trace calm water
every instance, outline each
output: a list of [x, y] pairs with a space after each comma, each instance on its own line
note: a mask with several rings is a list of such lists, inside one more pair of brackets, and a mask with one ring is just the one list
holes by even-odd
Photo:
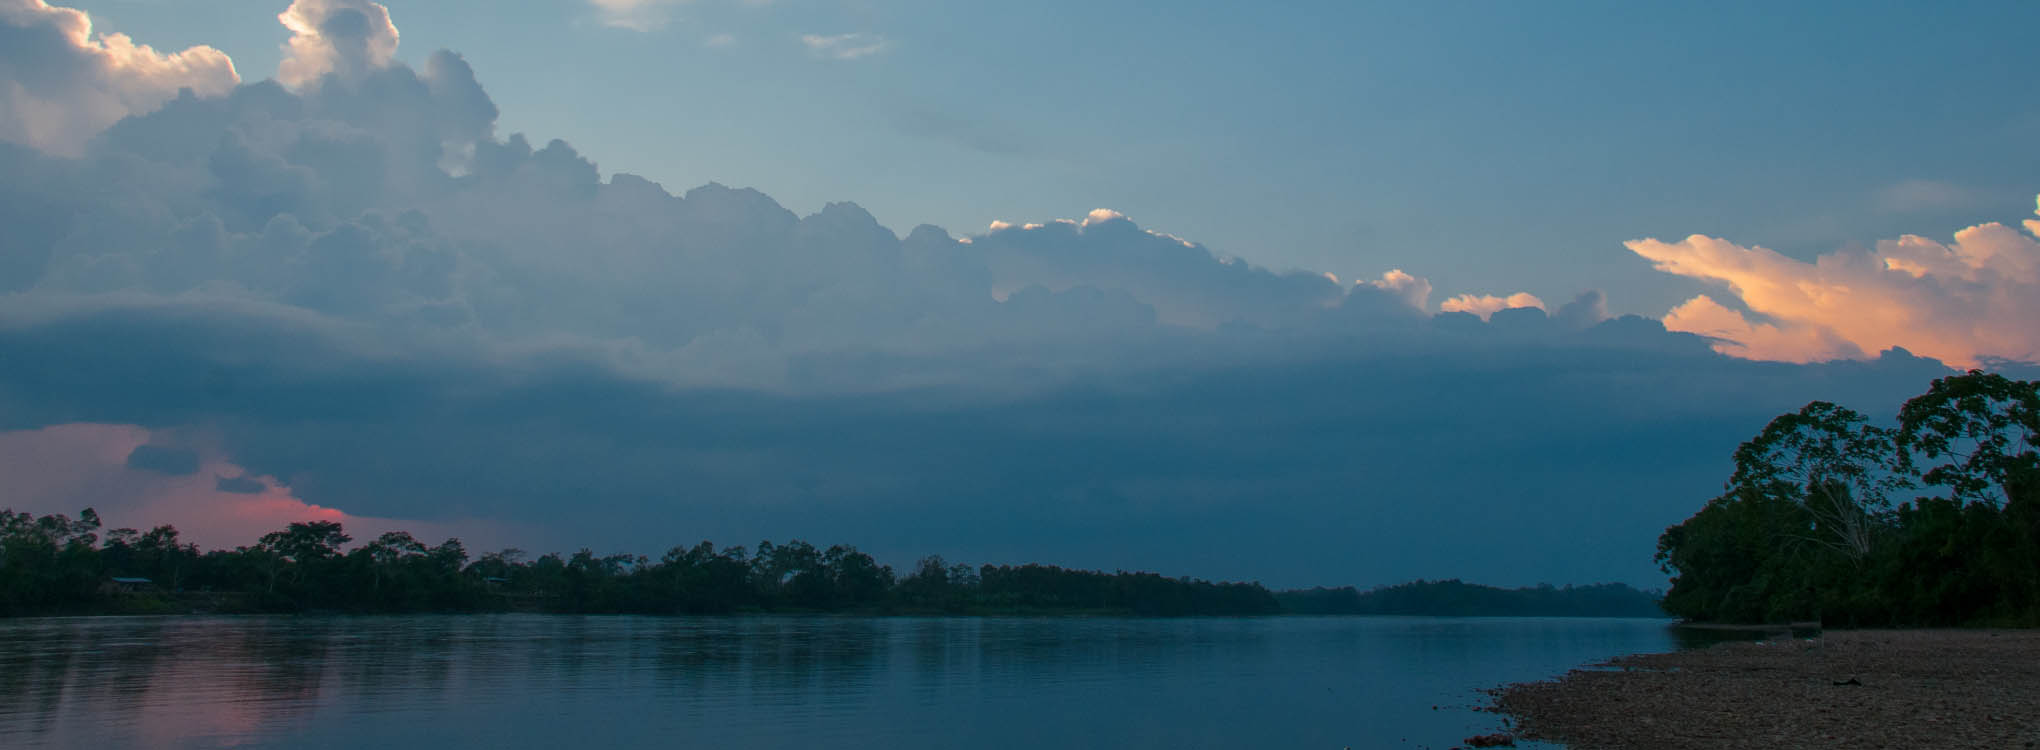
[[797, 617], [667, 618], [501, 615], [479, 616], [284, 618], [96, 618], [0, 620], [0, 747], [123, 747], [430, 748], [467, 747], [970, 748], [1282, 748], [1445, 747], [1498, 725], [1498, 717], [1470, 710], [1484, 701], [1479, 688], [1556, 674], [1584, 661], [1676, 647], [1664, 620], [1577, 619], [1283, 618], [1221, 619], [1010, 618], [962, 619]]

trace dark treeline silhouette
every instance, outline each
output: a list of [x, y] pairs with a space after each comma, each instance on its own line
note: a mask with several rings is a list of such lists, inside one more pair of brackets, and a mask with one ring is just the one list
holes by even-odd
[[247, 547], [202, 552], [171, 528], [102, 530], [98, 515], [88, 508], [77, 519], [0, 511], [0, 615], [81, 613], [226, 612], [475, 612], [512, 610], [575, 613], [693, 614], [751, 612], [995, 613], [1019, 612], [1163, 615], [1261, 615], [1279, 611], [1274, 595], [1257, 583], [1217, 583], [1145, 573], [1101, 573], [1039, 565], [967, 567], [930, 556], [904, 577], [850, 546], [817, 548], [805, 542], [721, 547], [706, 543], [673, 549], [656, 560], [634, 555], [552, 554], [530, 559], [514, 548], [473, 558], [457, 539], [431, 547], [402, 532], [392, 532], [348, 551], [350, 538], [336, 522], [293, 523]]
[[1453, 579], [1441, 581], [1417, 581], [1360, 592], [1352, 587], [1281, 591], [1275, 595], [1285, 612], [1303, 614], [1358, 615], [1642, 617], [1662, 617], [1666, 613], [1658, 606], [1658, 595], [1617, 583], [1556, 587], [1549, 585], [1511, 589], [1472, 584]]
[[1735, 452], [1735, 469], [1724, 492], [1689, 519], [1666, 530], [1660, 538], [1657, 560], [1674, 581], [1663, 603], [1670, 613], [1695, 620], [1734, 622], [1820, 621], [1843, 626], [1955, 625], [2040, 625], [2040, 427], [2040, 384], [1975, 371], [1934, 381], [1928, 392], [1903, 404], [1896, 427], [1878, 427], [1856, 412], [1820, 401], [1778, 418]]

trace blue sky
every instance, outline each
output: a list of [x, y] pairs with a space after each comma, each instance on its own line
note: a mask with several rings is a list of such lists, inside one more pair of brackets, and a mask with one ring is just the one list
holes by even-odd
[[[2024, 3], [1715, 3], [1692, 7], [1619, 3], [990, 3], [701, 0], [652, 6], [648, 31], [606, 25], [600, 10], [580, 2], [454, 2], [388, 3], [404, 38], [398, 57], [415, 63], [442, 47], [465, 55], [502, 111], [501, 130], [568, 140], [605, 170], [636, 172], [676, 192], [711, 180], [761, 189], [800, 214], [852, 199], [899, 232], [926, 222], [963, 234], [995, 221], [1038, 222], [1103, 207], [1264, 266], [1328, 271], [1351, 281], [1398, 267], [1433, 280], [1441, 294], [1530, 292], [1548, 300], [1603, 288], [1612, 311], [1658, 315], [1699, 286], [1654, 272], [1620, 246], [1625, 240], [1704, 233], [1804, 258], [1909, 232], [1932, 235], [2027, 213], [2039, 169], [2040, 101], [2021, 94], [2040, 8]], [[274, 72], [283, 35], [272, 2], [78, 2], [101, 26], [168, 49], [207, 43], [231, 55], [247, 80]], [[862, 33], [884, 41], [883, 51], [853, 60], [816, 59], [799, 38]], [[1907, 185], [1940, 187], [1907, 201]]]
[[1734, 448], [1775, 416], [1821, 398], [1885, 419], [1935, 377], [1979, 366], [2030, 376], [2040, 353], [2040, 217], [2034, 216], [2040, 104], [2021, 94], [2034, 7], [1966, 5], [1168, 4], [861, 2], [81, 2], [0, 1], [0, 362], [0, 495], [18, 510], [71, 513], [91, 505], [116, 525], [177, 524], [203, 545], [239, 545], [291, 520], [342, 519], [359, 539], [394, 527], [489, 548], [629, 550], [791, 538], [858, 545], [897, 565], [931, 552], [974, 563], [1045, 562], [1308, 585], [1457, 577], [1503, 584], [1664, 580], [1651, 561], [1656, 535], [1719, 492]]

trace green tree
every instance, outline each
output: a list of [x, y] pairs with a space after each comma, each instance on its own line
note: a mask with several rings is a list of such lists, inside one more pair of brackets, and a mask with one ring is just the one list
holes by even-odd
[[1863, 414], [1826, 402], [1814, 401], [1797, 412], [1773, 419], [1755, 438], [1740, 445], [1734, 455], [1736, 469], [1728, 482], [1731, 493], [1762, 493], [1790, 499], [1805, 507], [1815, 527], [1798, 538], [1823, 546], [1858, 564], [1870, 556], [1882, 521], [1890, 510], [1889, 493], [1911, 483], [1896, 463], [1892, 431], [1869, 424]]
[[1908, 401], [1901, 410], [1897, 438], [1906, 461], [1924, 464], [1919, 470], [1925, 485], [1947, 488], [1957, 502], [1983, 502], [2002, 508], [2021, 500], [2031, 500], [2040, 486], [2040, 382], [2020, 381], [1972, 370], [1968, 374], [1935, 379], [1927, 393]]

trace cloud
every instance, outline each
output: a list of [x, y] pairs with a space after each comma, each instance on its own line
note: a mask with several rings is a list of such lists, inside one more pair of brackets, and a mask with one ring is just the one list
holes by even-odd
[[1398, 268], [1385, 272], [1381, 279], [1366, 282], [1370, 286], [1390, 293], [1418, 311], [1428, 311], [1428, 298], [1433, 290], [1432, 284], [1426, 279], [1413, 276]]
[[1505, 297], [1483, 295], [1463, 294], [1441, 302], [1440, 310], [1446, 312], [1460, 312], [1474, 314], [1485, 320], [1498, 311], [1519, 308], [1535, 308], [1541, 310], [1545, 307], [1543, 301], [1534, 295], [1524, 292], [1519, 292]]
[[1878, 243], [1872, 251], [1836, 251], [1807, 264], [1758, 246], [1743, 247], [1722, 239], [1695, 235], [1673, 244], [1649, 238], [1626, 243], [1629, 249], [1652, 262], [1658, 270], [1721, 285], [1760, 320], [1754, 321], [1703, 296], [1681, 305], [1666, 318], [1667, 327], [1719, 338], [1718, 350], [1742, 356], [1798, 362], [1853, 357], [1897, 346], [1965, 368], [1994, 358], [2040, 361], [2040, 330], [2029, 323], [2040, 318], [2040, 221], [2026, 220], [2023, 232], [1999, 223], [1978, 224], [1955, 233], [1952, 244], [1912, 235]]
[[93, 33], [91, 20], [84, 12], [35, 0], [0, 0], [0, 139], [66, 155], [77, 155], [91, 137], [122, 117], [154, 110], [186, 88], [202, 96], [220, 96], [240, 81], [229, 56], [207, 45], [165, 54], [120, 33]]
[[285, 45], [285, 57], [279, 65], [277, 79], [288, 86], [304, 87], [315, 83], [325, 76], [334, 74], [343, 80], [356, 80], [371, 71], [389, 67], [398, 48], [399, 34], [384, 5], [366, 0], [295, 0], [277, 18], [293, 34]]
[[1598, 290], [1590, 290], [1580, 294], [1573, 300], [1564, 305], [1551, 316], [1556, 320], [1574, 329], [1582, 329], [1596, 325], [1610, 318], [1606, 305], [1605, 295]]
[[[926, 224], [898, 233], [852, 202], [798, 215], [757, 190], [713, 184], [678, 191], [587, 158], [566, 142], [496, 132], [497, 109], [462, 57], [438, 51], [419, 69], [377, 53], [374, 6], [293, 4], [307, 63], [338, 77], [244, 84], [217, 96], [181, 96], [110, 126], [71, 158], [0, 143], [0, 221], [11, 228], [0, 284], [0, 493], [52, 512], [120, 496], [125, 517], [232, 529], [231, 544], [298, 514], [478, 533], [523, 528], [525, 546], [590, 545], [649, 551], [702, 536], [738, 543], [791, 536], [856, 543], [897, 561], [932, 552], [975, 561], [1040, 560], [1311, 584], [1340, 569], [1364, 582], [1457, 575], [1517, 583], [1614, 577], [1651, 583], [1650, 540], [1718, 489], [1728, 453], [1772, 416], [1818, 396], [1872, 410], [1896, 403], [1946, 367], [1902, 353], [1806, 367], [1754, 363], [1715, 352], [1716, 341], [1634, 317], [1608, 318], [1602, 296], [1588, 292], [1548, 317], [1534, 298], [1458, 297], [1476, 311], [1431, 314], [1432, 283], [1402, 269], [1350, 287], [1313, 270], [1264, 268], [1100, 208], [1063, 219], [1037, 216], [960, 236]], [[126, 466], [144, 444], [192, 453], [178, 476]], [[338, 35], [319, 24], [349, 8], [367, 24]], [[1752, 338], [1729, 320], [1712, 331]]]
[[820, 58], [838, 60], [854, 60], [879, 54], [888, 50], [891, 45], [890, 41], [879, 35], [865, 32], [855, 32], [846, 34], [830, 35], [806, 34], [799, 38], [813, 56]]
[[244, 476], [231, 477], [225, 476], [217, 476], [215, 486], [217, 492], [236, 494], [260, 494], [265, 492], [269, 489], [269, 485], [260, 479]]
[[1814, 326], [1782, 326], [1766, 323], [1753, 323], [1740, 312], [1723, 306], [1706, 295], [1699, 295], [1673, 308], [1663, 319], [1667, 329], [1693, 333], [1715, 341], [1715, 349], [1727, 355], [1750, 359], [1804, 363], [1864, 357], [1863, 350], [1825, 328]]
[[[341, 521], [358, 540], [389, 530], [408, 529], [426, 539], [464, 535], [477, 549], [516, 538], [518, 531], [510, 525], [469, 519], [441, 522], [359, 516], [299, 500], [286, 488], [260, 477], [242, 475], [241, 467], [193, 446], [175, 444], [191, 436], [175, 431], [154, 431], [134, 425], [67, 423], [30, 430], [0, 431], [0, 494], [8, 497], [7, 508], [25, 512], [72, 515], [92, 506], [109, 527], [147, 528], [167, 524], [180, 527], [182, 540], [214, 548], [253, 544], [260, 535], [297, 521], [324, 520]], [[169, 460], [174, 466], [155, 466], [159, 459]]]
[[682, 0], [588, 0], [596, 9], [598, 19], [603, 25], [641, 32], [655, 31], [666, 26], [671, 21], [671, 6], [678, 4]]
[[124, 464], [129, 468], [140, 469], [171, 476], [184, 476], [195, 474], [199, 467], [199, 457], [190, 450], [169, 446], [143, 444], [135, 447], [129, 454]]

